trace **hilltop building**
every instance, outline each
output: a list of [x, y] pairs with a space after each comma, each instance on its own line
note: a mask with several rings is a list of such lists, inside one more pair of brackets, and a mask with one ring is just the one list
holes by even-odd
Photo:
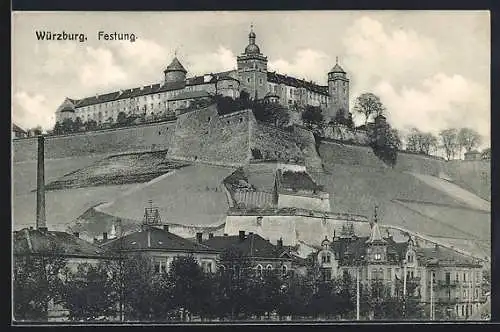
[[12, 129], [11, 131], [12, 139], [23, 138], [28, 137], [28, 132], [23, 129], [14, 123], [12, 123]]
[[74, 119], [79, 118], [83, 123], [92, 120], [100, 124], [115, 122], [120, 112], [130, 115], [144, 115], [148, 117], [153, 117], [163, 114], [172, 114], [178, 109], [187, 107], [190, 102], [199, 98], [206, 98], [207, 94], [214, 95], [219, 95], [235, 98], [244, 92], [252, 99], [267, 100], [273, 102], [278, 102], [285, 106], [300, 105], [309, 105], [322, 107], [326, 120], [334, 119], [337, 113], [341, 112], [346, 118], [349, 114], [349, 79], [343, 68], [337, 62], [327, 75], [327, 85], [319, 85], [310, 81], [268, 71], [268, 59], [261, 51], [256, 42], [256, 35], [252, 28], [248, 36], [248, 43], [243, 52], [237, 58], [237, 68], [226, 72], [210, 73], [200, 76], [187, 77], [187, 70], [175, 56], [172, 62], [165, 68], [163, 81], [156, 84], [87, 97], [79, 99], [66, 98], [56, 111], [56, 121], [61, 122], [65, 119]]
[[397, 290], [397, 284], [403, 287], [403, 292], [406, 293], [406, 285], [412, 282], [416, 284], [415, 293], [425, 305], [426, 312], [433, 320], [437, 317], [443, 318], [460, 319], [468, 318], [480, 309], [485, 300], [482, 287], [482, 263], [460, 254], [450, 249], [436, 246], [432, 248], [423, 248], [416, 246], [414, 241], [410, 236], [407, 242], [395, 242], [390, 234], [386, 237], [382, 236], [376, 219], [371, 224], [371, 234], [367, 237], [360, 237], [355, 234], [352, 223], [346, 223], [338, 236], [334, 234], [332, 241], [325, 238], [322, 243], [322, 248], [317, 252], [316, 257], [323, 279], [327, 280], [347, 274], [355, 280], [359, 278], [361, 284], [366, 286], [378, 282], [390, 287], [390, 291], [394, 295]]

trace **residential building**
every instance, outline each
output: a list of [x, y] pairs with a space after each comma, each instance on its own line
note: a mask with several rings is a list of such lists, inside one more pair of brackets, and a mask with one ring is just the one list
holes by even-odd
[[28, 132], [27, 132], [23, 129], [14, 123], [12, 123], [12, 128], [11, 135], [12, 139], [23, 138], [28, 137]]

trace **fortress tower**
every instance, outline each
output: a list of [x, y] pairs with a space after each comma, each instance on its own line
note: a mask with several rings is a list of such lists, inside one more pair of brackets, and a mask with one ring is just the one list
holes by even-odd
[[174, 58], [164, 71], [164, 82], [165, 84], [169, 83], [178, 82], [185, 82], [187, 70], [185, 69], [177, 58], [178, 57], [174, 57]]
[[267, 58], [261, 53], [257, 44], [255, 43], [256, 35], [253, 31], [253, 26], [251, 26], [251, 30], [249, 34], [249, 43], [245, 49], [244, 53], [237, 57], [237, 67], [238, 77], [240, 81], [240, 91], [246, 91], [252, 99], [263, 99], [267, 92]]
[[327, 121], [335, 119], [337, 113], [342, 112], [345, 118], [347, 118], [349, 111], [349, 80], [346, 75], [346, 73], [338, 63], [338, 56], [335, 65], [328, 74], [328, 83], [329, 105], [326, 116]]

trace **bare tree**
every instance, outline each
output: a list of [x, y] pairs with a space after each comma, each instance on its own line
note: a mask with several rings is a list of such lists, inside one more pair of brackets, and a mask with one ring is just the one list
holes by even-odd
[[437, 137], [430, 133], [425, 133], [420, 131], [416, 128], [412, 128], [411, 132], [407, 135], [407, 150], [410, 151], [429, 155], [432, 148], [435, 152], [437, 149], [438, 141]]
[[365, 116], [365, 126], [370, 118], [371, 117], [375, 118], [380, 115], [382, 115], [385, 110], [385, 106], [381, 102], [379, 97], [372, 93], [364, 93], [357, 97], [355, 105], [353, 110]]
[[462, 128], [458, 131], [457, 138], [458, 144], [460, 148], [459, 153], [461, 155], [462, 150], [460, 149], [465, 148], [466, 152], [468, 152], [477, 147], [481, 144], [481, 137], [479, 133], [472, 129], [468, 128]]
[[458, 133], [457, 129], [454, 128], [451, 128], [443, 130], [439, 133], [446, 156], [447, 159], [449, 160], [455, 156], [457, 151], [458, 145]]

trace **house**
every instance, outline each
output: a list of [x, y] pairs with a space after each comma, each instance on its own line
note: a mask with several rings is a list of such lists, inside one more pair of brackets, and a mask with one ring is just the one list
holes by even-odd
[[[73, 234], [57, 231], [50, 231], [44, 228], [38, 228], [34, 229], [31, 227], [15, 231], [13, 235], [13, 255], [15, 266], [15, 271], [20, 272], [26, 267], [33, 262], [33, 259], [43, 259], [46, 266], [64, 264], [59, 271], [59, 277], [64, 279], [65, 266], [72, 272], [76, 272], [79, 265], [84, 263], [96, 265], [104, 261], [110, 261], [116, 259], [112, 255], [106, 254], [103, 250], [92, 244], [79, 238], [78, 233]], [[68, 311], [60, 304], [52, 299], [47, 305], [47, 321], [63, 321], [67, 319]]]
[[12, 129], [11, 133], [12, 135], [12, 139], [23, 138], [28, 137], [28, 132], [27, 132], [23, 129], [14, 123], [12, 123]]
[[482, 153], [476, 150], [471, 150], [473, 151], [468, 151], [464, 153], [464, 160], [468, 161], [475, 160], [481, 160], [482, 158]]
[[[391, 294], [395, 295], [399, 289], [395, 286], [403, 281], [404, 287], [410, 283], [415, 283], [414, 295], [419, 297], [431, 319], [438, 317], [449, 319], [461, 319], [469, 317], [477, 311], [485, 300], [482, 288], [482, 262], [458, 253], [451, 249], [437, 246], [430, 248], [425, 248], [417, 246], [411, 237], [405, 242], [395, 242], [390, 234], [386, 237], [382, 237], [378, 223], [375, 216], [375, 221], [371, 223], [371, 232], [369, 237], [359, 237], [355, 234], [352, 223], [346, 223], [339, 236], [334, 234], [332, 241], [327, 239], [323, 240], [321, 249], [316, 252], [316, 261], [320, 269], [322, 279], [327, 280], [347, 274], [364, 285], [371, 285], [375, 282], [380, 282], [389, 287]], [[406, 295], [406, 287], [402, 292]]]
[[101, 248], [108, 252], [127, 255], [142, 254], [150, 258], [157, 273], [167, 273], [171, 263], [176, 257], [192, 255], [206, 273], [212, 273], [216, 271], [217, 267], [216, 263], [219, 252], [203, 244], [197, 243], [186, 239], [169, 232], [168, 225], [158, 226], [160, 225], [143, 224], [141, 230], [119, 237], [108, 239], [107, 234], [103, 233], [103, 239], [100, 244]]
[[[220, 254], [227, 250], [233, 249], [238, 251], [241, 255], [248, 258], [252, 267], [258, 275], [262, 274], [264, 270], [269, 271], [280, 271], [284, 276], [294, 270], [293, 260], [294, 260], [288, 248], [284, 247], [281, 239], [274, 245], [259, 235], [251, 232], [245, 235], [245, 231], [239, 231], [238, 235], [231, 236], [227, 235], [221, 236], [209, 236], [209, 239], [202, 241], [201, 234], [197, 235], [197, 241], [216, 250]], [[221, 268], [225, 268], [231, 262], [225, 262], [220, 260]]]

